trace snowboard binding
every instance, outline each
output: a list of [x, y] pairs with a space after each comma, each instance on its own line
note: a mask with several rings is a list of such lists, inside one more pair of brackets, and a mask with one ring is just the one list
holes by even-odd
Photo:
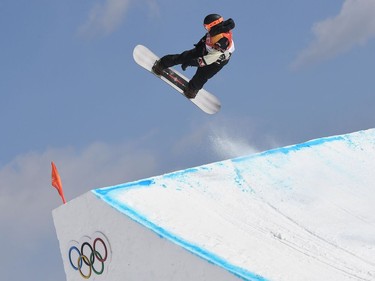
[[152, 70], [156, 75], [161, 76], [163, 74], [165, 67], [163, 67], [163, 66], [160, 59], [158, 61], [157, 59], [152, 67]]

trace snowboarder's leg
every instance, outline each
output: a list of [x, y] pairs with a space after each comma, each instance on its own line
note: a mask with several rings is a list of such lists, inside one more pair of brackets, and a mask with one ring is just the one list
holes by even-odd
[[195, 48], [190, 50], [185, 51], [182, 53], [181, 54], [167, 55], [161, 58], [161, 63], [166, 67], [171, 67], [175, 65], [182, 64], [187, 61], [189, 61], [200, 56], [197, 54], [197, 50]]
[[204, 67], [198, 67], [196, 72], [195, 74], [189, 82], [188, 86], [184, 92], [186, 96], [190, 98], [194, 98], [200, 89], [202, 89], [205, 83], [222, 69], [228, 62], [227, 60], [226, 62], [222, 62], [221, 64], [214, 63], [210, 65], [208, 65]]
[[164, 69], [180, 64], [184, 64], [183, 63], [199, 56], [196, 49], [194, 48], [195, 49], [187, 50], [180, 54], [174, 54], [163, 56], [160, 60], [156, 61], [152, 69], [154, 73], [158, 74], [156, 75], [161, 75]]

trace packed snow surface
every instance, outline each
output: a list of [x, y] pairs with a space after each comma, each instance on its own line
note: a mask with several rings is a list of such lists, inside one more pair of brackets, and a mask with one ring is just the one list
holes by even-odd
[[198, 256], [226, 269], [243, 280], [273, 280], [277, 281], [326, 280], [375, 280], [375, 129], [350, 134], [313, 140], [305, 143], [272, 150], [257, 154], [223, 161], [134, 182], [93, 190], [95, 195], [129, 217], [165, 238]]

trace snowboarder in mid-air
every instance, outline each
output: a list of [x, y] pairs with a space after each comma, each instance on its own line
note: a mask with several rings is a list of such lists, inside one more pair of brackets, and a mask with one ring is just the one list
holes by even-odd
[[155, 74], [160, 75], [162, 74], [164, 69], [180, 64], [184, 72], [188, 66], [194, 66], [198, 68], [195, 74], [189, 82], [184, 92], [185, 96], [191, 99], [195, 98], [199, 90], [202, 89], [205, 83], [222, 69], [228, 62], [234, 50], [234, 43], [232, 37], [232, 30], [235, 26], [234, 22], [231, 18], [224, 21], [223, 17], [217, 14], [210, 14], [205, 17], [204, 22], [204, 26], [207, 32], [195, 46], [193, 49], [185, 51], [180, 54], [167, 55], [156, 61], [152, 69]]

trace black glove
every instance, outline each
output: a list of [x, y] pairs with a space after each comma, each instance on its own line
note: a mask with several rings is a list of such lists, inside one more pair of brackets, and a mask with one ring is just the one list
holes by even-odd
[[233, 19], [231, 18], [230, 18], [224, 22], [224, 27], [229, 30], [231, 30], [235, 28], [235, 23]]
[[211, 28], [211, 29], [209, 32], [210, 35], [213, 36], [217, 35], [217, 34], [229, 32], [231, 30], [235, 28], [235, 23], [233, 19], [229, 18], [229, 19], [219, 24], [218, 24]]
[[190, 65], [186, 62], [182, 64], [181, 67], [183, 71], [187, 70], [185, 69]]

